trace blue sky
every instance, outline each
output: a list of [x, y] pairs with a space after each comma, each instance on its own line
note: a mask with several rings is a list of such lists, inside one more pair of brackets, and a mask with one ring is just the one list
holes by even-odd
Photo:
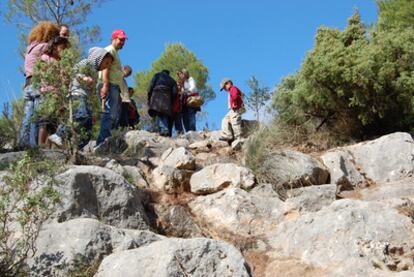
[[[99, 24], [102, 31], [102, 40], [96, 45], [103, 46], [108, 45], [112, 30], [119, 28], [124, 29], [129, 39], [120, 54], [123, 63], [131, 65], [135, 71], [149, 68], [152, 62], [160, 56], [167, 42], [181, 42], [201, 59], [210, 70], [210, 82], [218, 97], [204, 108], [209, 113], [208, 120], [210, 128], [220, 126], [221, 119], [227, 111], [226, 95], [217, 88], [221, 78], [228, 76], [245, 92], [249, 92], [245, 81], [253, 75], [270, 87], [276, 86], [284, 76], [294, 72], [299, 68], [308, 50], [312, 49], [314, 36], [318, 27], [323, 25], [342, 29], [346, 26], [347, 18], [352, 15], [354, 9], [358, 8], [365, 23], [372, 23], [376, 21], [376, 6], [374, 0], [292, 0], [288, 1], [274, 0], [260, 0], [256, 1], [240, 0], [212, 0], [208, 1], [180, 0], [174, 1], [166, 0], [150, 1], [112, 0], [97, 8], [88, 19], [88, 23], [92, 25]], [[23, 77], [17, 68], [23, 63], [17, 54], [18, 40], [18, 32], [13, 25], [7, 25], [3, 20], [0, 24], [0, 35], [2, 42], [0, 57], [2, 64], [0, 68], [0, 105], [9, 100], [20, 96]], [[0, 9], [4, 8], [6, 0], [1, 0]]]

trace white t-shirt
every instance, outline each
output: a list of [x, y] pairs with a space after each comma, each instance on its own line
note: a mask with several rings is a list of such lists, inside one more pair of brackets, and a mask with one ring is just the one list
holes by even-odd
[[193, 93], [197, 92], [196, 82], [195, 81], [193, 77], [189, 77], [189, 79], [184, 82], [184, 91], [187, 93]]

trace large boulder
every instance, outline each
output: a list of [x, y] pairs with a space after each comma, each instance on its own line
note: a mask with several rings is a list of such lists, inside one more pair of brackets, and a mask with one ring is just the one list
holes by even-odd
[[107, 224], [122, 228], [145, 229], [149, 228], [147, 216], [143, 204], [144, 195], [142, 191], [130, 184], [120, 175], [108, 169], [94, 166], [76, 166], [57, 176], [56, 178], [61, 184], [56, 188], [60, 194], [61, 200], [53, 216], [60, 222], [80, 217], [86, 217], [98, 219]]
[[168, 239], [156, 242], [144, 247], [132, 250], [125, 251], [108, 256], [102, 262], [95, 277], [111, 277], [115, 276], [132, 277], [138, 276], [145, 277], [151, 277], [155, 276], [159, 277], [182, 276], [205, 277], [205, 276], [218, 277], [228, 276], [237, 277], [246, 277], [251, 276], [249, 269], [242, 255], [235, 247], [224, 242], [201, 238], [197, 239]]
[[218, 238], [230, 240], [240, 244], [244, 240], [254, 240], [263, 236], [270, 231], [275, 231], [277, 224], [283, 219], [284, 211], [283, 203], [279, 198], [258, 196], [237, 188], [232, 188], [210, 195], [198, 197], [189, 203], [191, 213], [195, 216], [197, 221]]
[[75, 219], [65, 222], [48, 224], [44, 225], [40, 232], [35, 244], [36, 250], [35, 256], [29, 259], [29, 263], [31, 276], [65, 276], [64, 272], [75, 268], [80, 263], [89, 264], [110, 254], [125, 250], [137, 248], [164, 238], [148, 231], [120, 229], [101, 223], [93, 219], [84, 218], [82, 219]]
[[336, 183], [340, 178], [345, 177], [355, 186], [372, 182], [379, 184], [400, 180], [412, 176], [414, 172], [414, 141], [409, 133], [395, 133], [387, 135], [375, 140], [337, 149], [333, 149], [322, 156], [323, 161], [328, 168], [332, 175], [331, 182]]
[[261, 171], [266, 173], [265, 182], [271, 183], [275, 185], [281, 185], [287, 188], [296, 188], [306, 186], [327, 184], [329, 177], [329, 173], [322, 163], [311, 156], [300, 152], [289, 150], [274, 153], [265, 160], [261, 168]]
[[164, 152], [162, 156], [161, 157], [162, 164], [168, 166], [173, 167], [177, 169], [184, 170], [194, 170], [195, 168], [195, 159], [193, 155], [183, 147], [181, 147], [176, 149], [170, 148]]
[[219, 163], [206, 167], [200, 171], [192, 175], [190, 182], [191, 188], [191, 192], [198, 194], [208, 194], [212, 193], [217, 192], [226, 188], [237, 188], [250, 189], [254, 187], [255, 183], [255, 178], [253, 174], [249, 169], [230, 163]]
[[307, 213], [296, 219], [282, 222], [273, 234], [269, 235], [269, 242], [278, 254], [287, 257], [295, 257], [301, 259], [304, 263], [323, 268], [333, 270], [338, 274], [333, 276], [369, 276], [368, 272], [377, 267], [397, 271], [412, 270], [414, 266], [412, 259], [407, 259], [412, 254], [414, 234], [412, 219], [396, 210], [382, 203], [356, 201], [358, 200], [339, 200], [315, 213]]

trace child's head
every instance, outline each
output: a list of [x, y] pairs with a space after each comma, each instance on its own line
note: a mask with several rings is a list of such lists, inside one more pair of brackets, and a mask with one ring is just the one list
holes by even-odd
[[184, 69], [181, 70], [177, 72], [178, 78], [182, 80], [187, 80], [190, 76], [189, 72], [188, 70], [184, 68]]
[[70, 44], [68, 39], [63, 37], [58, 36], [53, 39], [49, 41], [48, 47], [45, 53], [46, 54], [53, 57], [60, 60], [62, 51], [70, 47]]
[[123, 67], [123, 77], [126, 78], [130, 76], [131, 76], [132, 72], [132, 68], [129, 66], [127, 65]]
[[220, 84], [220, 88], [221, 92], [223, 90], [229, 91], [230, 89], [233, 85], [233, 84], [232, 80], [228, 78], [224, 78], [221, 82]]
[[100, 64], [99, 69], [99, 71], [101, 71], [110, 67], [111, 66], [114, 59], [112, 55], [110, 53], [106, 53]]
[[134, 89], [131, 87], [129, 87], [128, 90], [129, 95], [131, 98], [134, 93]]
[[41, 43], [45, 43], [60, 35], [59, 34], [59, 30], [60, 32], [59, 26], [49, 21], [41, 21], [32, 29], [28, 37], [28, 40], [29, 44], [33, 42]]

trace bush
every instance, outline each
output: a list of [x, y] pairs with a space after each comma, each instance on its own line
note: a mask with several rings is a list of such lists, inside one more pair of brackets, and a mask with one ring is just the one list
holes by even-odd
[[332, 133], [341, 136], [360, 139], [396, 131], [411, 131], [414, 125], [414, 28], [408, 28], [401, 30], [394, 29], [386, 31], [374, 30], [370, 33], [362, 23], [359, 14], [355, 13], [349, 20], [348, 26], [344, 31], [323, 27], [319, 29], [316, 36], [314, 49], [309, 52], [299, 72], [284, 79], [275, 92], [273, 99], [273, 107], [279, 112], [280, 120], [290, 125], [299, 126], [308, 123], [313, 124], [314, 130], [318, 131], [323, 127]]
[[[59, 199], [59, 195], [54, 188], [56, 182], [53, 178], [48, 176], [54, 176], [58, 166], [56, 162], [38, 159], [35, 151], [25, 154], [22, 158], [10, 167], [9, 172], [3, 179], [0, 188], [0, 276], [5, 277], [18, 276], [28, 276], [28, 270], [26, 266], [26, 259], [35, 254], [35, 242], [39, 232], [42, 223], [52, 212], [55, 205]], [[41, 175], [41, 182], [40, 182], [35, 182], [40, 180]], [[38, 187], [39, 183], [43, 185]]]
[[0, 118], [0, 149], [2, 149], [5, 145], [9, 144], [12, 148], [16, 148], [18, 146], [19, 130], [22, 121], [24, 110], [24, 103], [23, 99], [19, 99], [10, 103], [5, 103], [2, 114]]

